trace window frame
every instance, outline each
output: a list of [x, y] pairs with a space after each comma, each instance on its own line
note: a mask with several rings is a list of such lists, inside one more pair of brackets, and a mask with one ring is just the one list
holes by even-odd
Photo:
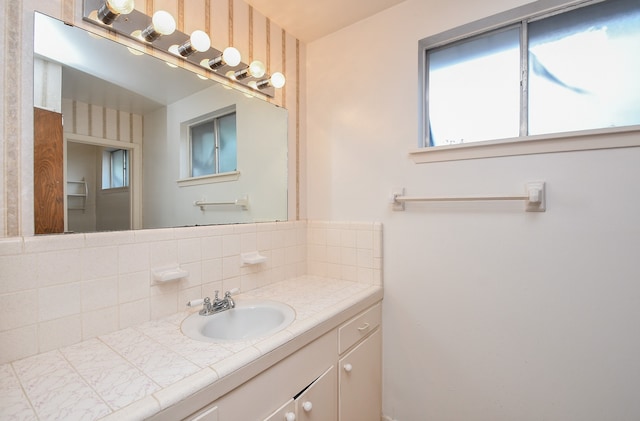
[[[130, 150], [125, 148], [111, 148], [105, 147], [102, 152], [102, 160], [101, 191], [106, 192], [125, 191], [129, 188], [131, 181], [130, 183], [131, 173]], [[123, 154], [122, 158], [123, 168], [123, 186], [115, 186], [114, 179], [114, 153], [118, 152], [122, 152]], [[105, 175], [108, 179], [108, 186], [105, 186]], [[105, 168], [108, 174], [105, 173]]]
[[239, 153], [240, 149], [238, 143], [239, 138], [237, 130], [239, 116], [235, 105], [231, 105], [180, 123], [181, 138], [180, 167], [180, 177], [176, 182], [179, 187], [185, 187], [223, 182], [236, 181], [240, 178], [240, 173], [239, 169], [230, 172], [216, 173], [192, 177], [191, 142], [191, 127], [200, 124], [231, 114], [236, 114], [236, 168], [239, 168]]
[[[540, 0], [463, 25], [420, 40], [418, 50], [419, 78], [418, 82], [419, 96], [419, 128], [418, 149], [408, 153], [415, 163], [421, 163], [517, 155], [640, 146], [640, 138], [628, 135], [640, 132], [640, 125], [610, 128], [594, 129], [538, 135], [526, 135], [528, 128], [528, 71], [523, 71], [521, 80], [519, 136], [512, 138], [437, 146], [428, 146], [429, 126], [427, 119], [428, 99], [426, 89], [428, 85], [427, 58], [427, 51], [461, 42], [473, 37], [480, 36], [524, 24], [524, 28], [520, 31], [521, 59], [521, 69], [528, 69], [528, 55], [527, 24], [542, 19], [582, 7], [602, 2], [606, 0]], [[607, 135], [606, 142], [601, 136]]]
[[[237, 121], [237, 116], [235, 108], [234, 109], [221, 111], [202, 119], [190, 123], [187, 128], [188, 138], [188, 148], [189, 166], [188, 173], [190, 178], [208, 177], [228, 173], [230, 172], [220, 172], [220, 119], [227, 116], [234, 115]], [[214, 164], [213, 173], [205, 174], [198, 176], [193, 176], [193, 145], [192, 130], [194, 127], [203, 125], [209, 123], [213, 123], [214, 151]], [[237, 151], [237, 122], [236, 124], [236, 137], [235, 139]], [[236, 168], [237, 166], [237, 155], [236, 157]]]

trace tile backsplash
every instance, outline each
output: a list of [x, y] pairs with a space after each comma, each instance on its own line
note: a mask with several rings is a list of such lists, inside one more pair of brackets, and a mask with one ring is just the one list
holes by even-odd
[[[225, 291], [237, 288], [244, 292], [275, 282], [307, 274], [373, 284], [382, 284], [382, 228], [380, 223], [303, 221], [230, 225], [99, 233], [7, 238], [0, 241], [0, 364], [65, 346], [171, 314], [183, 309], [187, 301], [205, 296], [212, 296], [215, 290]], [[151, 271], [155, 268], [178, 265], [190, 274], [178, 281], [158, 285], [152, 281]], [[242, 264], [240, 253], [257, 250], [268, 259], [265, 263], [247, 266]]]

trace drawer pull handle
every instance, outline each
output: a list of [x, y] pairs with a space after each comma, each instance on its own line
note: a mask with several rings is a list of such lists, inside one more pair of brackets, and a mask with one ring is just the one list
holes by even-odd
[[348, 363], [343, 366], [343, 367], [346, 372], [351, 372], [353, 367], [352, 366], [350, 363]]
[[309, 401], [305, 401], [302, 406], [304, 410], [304, 411], [309, 412], [311, 411], [313, 406], [312, 407], [312, 402]]
[[295, 413], [291, 412], [289, 412], [285, 414], [285, 420], [288, 421], [294, 421], [296, 420], [296, 416]]
[[362, 326], [357, 328], [357, 330], [361, 332], [369, 328], [370, 324], [368, 323], [366, 323]]

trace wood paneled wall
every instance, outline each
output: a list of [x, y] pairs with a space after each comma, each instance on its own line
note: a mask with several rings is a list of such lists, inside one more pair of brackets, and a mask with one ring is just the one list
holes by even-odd
[[[2, 159], [0, 175], [0, 237], [6, 237], [33, 234], [33, 51], [33, 12], [37, 11], [65, 21], [93, 32], [106, 33], [100, 28], [82, 21], [82, 0], [0, 0], [0, 32], [2, 77], [0, 84], [3, 93], [0, 105], [0, 155]], [[157, 10], [167, 10], [176, 17], [179, 29], [186, 33], [200, 28], [210, 34], [213, 46], [219, 49], [231, 45], [239, 49], [244, 58], [263, 60], [269, 73], [279, 71], [285, 74], [288, 83], [270, 101], [289, 110], [289, 220], [301, 219], [300, 194], [300, 154], [304, 121], [301, 110], [304, 73], [304, 45], [242, 0], [137, 0], [135, 8], [150, 15]], [[109, 37], [124, 43], [132, 42], [127, 39], [107, 32]]]

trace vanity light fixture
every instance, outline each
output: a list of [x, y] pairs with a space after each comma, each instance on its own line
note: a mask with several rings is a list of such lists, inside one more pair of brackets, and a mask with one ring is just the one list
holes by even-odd
[[210, 60], [207, 59], [203, 60], [201, 64], [204, 66], [208, 66], [210, 69], [215, 70], [221, 67], [226, 65], [232, 67], [238, 66], [241, 61], [241, 54], [236, 48], [232, 47], [227, 47], [222, 54], [215, 58]]
[[208, 51], [211, 46], [210, 37], [204, 31], [198, 30], [192, 31], [192, 33], [188, 41], [177, 47], [177, 53], [183, 57], [187, 57], [191, 55], [197, 51], [202, 52]]
[[[240, 51], [233, 47], [227, 47], [223, 51], [211, 46], [211, 40], [206, 32], [197, 30], [189, 35], [176, 28], [176, 19], [167, 11], [158, 11], [151, 16], [134, 8], [134, 0], [81, 0], [83, 7], [83, 20], [130, 39], [137, 43], [132, 49], [142, 52], [150, 48], [172, 55], [189, 64], [198, 66], [203, 70], [196, 73], [205, 78], [213, 78], [213, 73], [231, 82], [223, 86], [230, 88], [236, 85], [270, 97], [274, 97], [276, 88], [282, 87], [286, 81], [281, 73], [267, 74], [265, 63], [255, 60], [248, 64], [242, 62]], [[167, 66], [178, 67], [171, 60], [167, 60]], [[127, 16], [117, 18], [122, 14]]]
[[164, 35], [171, 35], [176, 29], [176, 22], [174, 18], [170, 13], [163, 10], [161, 10], [154, 13], [152, 17], [152, 23], [143, 30], [140, 35], [142, 39], [148, 42], [153, 42], [161, 36]]

